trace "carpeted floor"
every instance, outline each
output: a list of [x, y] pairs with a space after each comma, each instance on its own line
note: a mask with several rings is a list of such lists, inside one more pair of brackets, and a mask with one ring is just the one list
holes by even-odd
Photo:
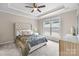
[[[46, 45], [35, 51], [28, 55], [29, 56], [58, 56], [59, 54], [59, 44], [55, 42], [51, 41], [48, 41], [47, 45]], [[5, 44], [7, 45], [0, 46], [0, 56], [20, 56], [21, 54], [17, 48], [16, 48], [15, 44], [9, 43], [11, 44]]]
[[10, 43], [5, 45], [0, 45], [0, 56], [17, 56], [21, 55], [21, 54], [17, 48], [14, 43]]
[[52, 41], [48, 41], [47, 45], [42, 47], [39, 49], [30, 54], [30, 56], [58, 56], [59, 54], [59, 47], [58, 43]]

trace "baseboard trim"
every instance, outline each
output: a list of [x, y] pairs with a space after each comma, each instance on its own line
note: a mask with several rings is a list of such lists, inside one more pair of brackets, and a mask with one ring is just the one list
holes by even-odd
[[59, 41], [57, 41], [49, 39], [49, 40], [54, 42], [59, 43]]
[[14, 41], [6, 41], [8, 42], [4, 42], [0, 43], [0, 45], [11, 43], [14, 43]]

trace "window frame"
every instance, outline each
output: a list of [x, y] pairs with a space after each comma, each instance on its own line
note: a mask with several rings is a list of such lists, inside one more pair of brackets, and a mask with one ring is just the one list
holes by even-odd
[[[43, 23], [48, 21], [50, 24], [50, 37], [52, 34], [52, 25], [51, 21], [55, 21], [53, 20], [58, 19], [58, 21], [60, 24], [59, 34], [61, 35], [62, 28], [61, 24], [62, 25], [61, 17], [58, 16], [58, 17], [49, 18], [44, 21], [43, 22]], [[44, 36], [44, 31], [45, 31], [43, 26], [43, 34]], [[44, 24], [43, 25], [44, 27]]]

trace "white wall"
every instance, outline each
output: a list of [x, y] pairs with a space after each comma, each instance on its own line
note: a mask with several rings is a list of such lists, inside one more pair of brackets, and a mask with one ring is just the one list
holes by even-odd
[[78, 32], [76, 33], [79, 33], [79, 7], [77, 10], [77, 25], [78, 29], [77, 30]]
[[[75, 25], [76, 27], [75, 23], [76, 25], [76, 10], [72, 11], [66, 12], [65, 13], [58, 15], [57, 16], [61, 17], [62, 23], [62, 35], [69, 34], [70, 32], [71, 27]], [[38, 20], [38, 24], [39, 28], [38, 26], [38, 32], [42, 34], [43, 33], [43, 29], [42, 31], [43, 28], [42, 25], [44, 20], [47, 20], [45, 19], [40, 19], [42, 20]], [[55, 16], [56, 16], [56, 15], [55, 14]], [[53, 17], [53, 16], [52, 15], [52, 17]]]
[[14, 41], [14, 33], [15, 35], [14, 30], [14, 25], [13, 24], [17, 22], [29, 23], [32, 24], [33, 28], [36, 28], [36, 21], [32, 19], [30, 19], [27, 17], [18, 16], [6, 13], [0, 12], [0, 43], [11, 41]]
[[72, 33], [71, 32], [72, 25], [73, 26], [77, 27], [76, 26], [77, 16], [76, 11], [75, 9], [75, 11], [71, 11], [63, 14], [61, 15], [60, 16], [62, 20], [62, 29], [63, 35], [68, 34]]

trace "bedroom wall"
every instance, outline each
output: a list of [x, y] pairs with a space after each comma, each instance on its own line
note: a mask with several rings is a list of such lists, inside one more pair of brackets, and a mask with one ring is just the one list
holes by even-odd
[[[76, 26], [76, 10], [72, 11], [66, 12], [65, 13], [57, 15], [53, 15], [56, 16], [57, 16], [61, 17], [62, 23], [62, 35], [64, 35], [70, 33], [70, 30], [72, 26]], [[43, 21], [47, 19], [40, 19], [38, 20], [38, 24], [39, 28], [38, 26], [38, 31], [41, 35], [43, 33], [42, 28], [43, 30], [42, 24], [43, 26]], [[53, 16], [52, 15], [52, 17], [53, 17]]]
[[14, 40], [14, 33], [15, 35], [14, 30], [14, 25], [12, 24], [19, 22], [32, 24], [32, 28], [36, 28], [36, 20], [28, 18], [29, 17], [17, 16], [12, 14], [1, 12], [0, 13], [0, 43], [11, 42], [9, 41], [13, 42]]
[[63, 35], [67, 34], [71, 34], [71, 30], [72, 26], [75, 26], [76, 29], [76, 24], [77, 18], [76, 9], [75, 11], [71, 11], [63, 14], [61, 15], [60, 16], [62, 20], [62, 29]]
[[77, 10], [77, 22], [78, 32], [79, 34], [79, 7]]

